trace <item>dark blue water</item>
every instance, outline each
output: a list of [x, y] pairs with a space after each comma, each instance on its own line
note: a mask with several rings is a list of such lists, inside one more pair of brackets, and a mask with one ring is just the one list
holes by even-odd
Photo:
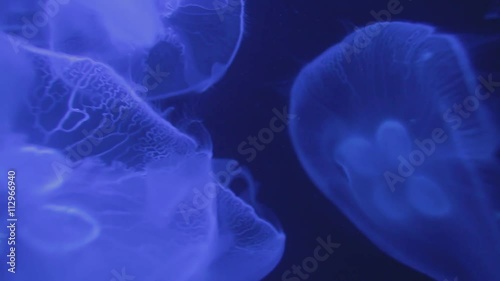
[[[277, 0], [273, 1], [247, 1], [247, 31], [239, 53], [225, 78], [211, 89], [211, 93], [202, 97], [199, 105], [205, 123], [212, 135], [215, 154], [224, 157], [233, 157], [245, 164], [247, 156], [238, 153], [237, 146], [251, 136], [255, 136], [262, 128], [266, 127], [273, 116], [273, 108], [281, 109], [289, 103], [289, 91], [291, 83], [303, 66], [332, 45], [339, 42], [356, 27], [361, 27], [375, 19], [369, 12], [387, 9], [388, 0], [324, 1]], [[265, 280], [282, 280], [283, 273], [302, 263], [305, 258], [312, 256], [317, 245], [316, 238], [332, 236], [332, 240], [342, 245], [325, 261], [319, 263], [318, 269], [309, 275], [308, 279], [292, 279], [288, 280], [353, 281], [377, 280], [392, 281], [406, 280], [411, 281], [433, 280], [409, 268], [383, 253], [358, 231], [348, 219], [322, 195], [304, 172], [296, 156], [287, 133], [276, 133], [274, 140], [258, 153], [253, 161], [246, 163], [261, 186], [259, 197], [263, 204], [272, 208], [287, 234], [286, 250], [282, 260], [276, 268]], [[485, 21], [484, 17], [491, 9], [491, 1], [453, 1], [401, 0], [402, 12], [390, 19], [431, 24], [443, 31], [458, 35], [478, 59], [474, 60], [479, 69], [486, 71], [497, 70], [500, 65], [498, 54], [498, 45], [488, 45], [479, 50], [474, 48], [480, 40], [479, 34], [496, 36], [500, 30], [500, 20]], [[210, 95], [216, 95], [222, 98], [214, 99]]]

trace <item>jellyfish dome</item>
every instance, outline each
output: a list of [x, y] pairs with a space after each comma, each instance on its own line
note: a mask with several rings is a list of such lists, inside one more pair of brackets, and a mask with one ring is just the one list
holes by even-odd
[[[15, 241], [8, 245], [5, 239], [14, 233], [10, 228], [0, 228], [0, 250], [9, 253], [0, 259], [10, 269], [0, 272], [0, 279], [17, 281], [38, 280], [64, 281], [113, 280], [176, 281], [260, 281], [277, 265], [283, 253], [285, 236], [280, 228], [258, 214], [255, 208], [241, 199], [224, 184], [212, 175], [216, 165], [206, 135], [191, 135], [166, 120], [145, 100], [140, 97], [127, 80], [108, 64], [83, 56], [54, 51], [24, 42], [13, 49], [7, 36], [0, 34], [0, 69], [5, 74], [0, 77], [1, 94], [0, 157], [12, 160], [0, 162], [0, 170], [9, 174], [9, 192], [1, 192], [0, 200], [14, 203], [15, 209], [0, 213], [0, 218], [11, 223], [15, 236]], [[233, 169], [228, 177], [235, 177]]]
[[[60, 182], [52, 168], [52, 163], [64, 162], [64, 155], [55, 150], [27, 144], [21, 136], [9, 135], [7, 145], [0, 152], [1, 157], [12, 157], [11, 166], [1, 164], [0, 169], [15, 171], [17, 188], [16, 200], [23, 203], [17, 206], [15, 213], [20, 223], [16, 234], [13, 272], [1, 271], [2, 280], [24, 281], [36, 279], [60, 281], [71, 280], [117, 280], [176, 281], [259, 281], [274, 268], [283, 254], [284, 236], [279, 229], [257, 216], [253, 209], [211, 177], [211, 159], [205, 154], [187, 155], [174, 163], [152, 163], [142, 172], [132, 171], [120, 165], [110, 166], [93, 157], [87, 158]], [[1, 229], [0, 240], [9, 235], [8, 229]], [[2, 213], [1, 219], [7, 220], [6, 214]], [[249, 273], [242, 276], [241, 270]]]
[[495, 219], [494, 199], [488, 198], [476, 163], [483, 163], [493, 159], [498, 140], [495, 127], [490, 119], [485, 105], [492, 93], [485, 77], [476, 77], [464, 49], [454, 36], [437, 32], [434, 27], [422, 24], [394, 22], [373, 24], [354, 32], [319, 56], [303, 69], [295, 81], [291, 95], [291, 113], [298, 117], [290, 122], [290, 133], [295, 149], [304, 168], [319, 189], [352, 220], [355, 225], [381, 249], [393, 257], [437, 280], [451, 279], [455, 276], [465, 280], [499, 280], [500, 242], [500, 226]]
[[16, 49], [22, 42], [72, 55], [83, 56], [107, 64], [127, 80], [133, 88], [147, 95], [147, 99], [156, 99], [191, 92], [202, 92], [221, 79], [232, 62], [241, 42], [244, 25], [244, 0], [219, 0], [215, 1], [195, 0], [153, 0], [143, 1], [133, 0], [123, 1], [49, 0], [30, 3], [29, 9], [20, 9], [20, 4], [6, 4], [5, 14], [18, 14], [18, 17], [9, 17], [20, 21], [10, 20], [5, 23], [4, 31], [9, 33], [13, 45]]

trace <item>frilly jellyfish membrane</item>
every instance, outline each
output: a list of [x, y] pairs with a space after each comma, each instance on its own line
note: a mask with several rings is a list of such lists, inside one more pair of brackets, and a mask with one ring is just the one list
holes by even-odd
[[[181, 203], [193, 204], [193, 194], [211, 181], [212, 160], [204, 153], [194, 153], [184, 156], [174, 163], [161, 161], [151, 163], [142, 171], [133, 171], [120, 164], [110, 166], [93, 157], [88, 157], [62, 182], [58, 181], [51, 167], [51, 163], [64, 161], [64, 156], [56, 150], [25, 144], [20, 136], [10, 135], [9, 149], [0, 151], [1, 155], [13, 159], [10, 164], [16, 169], [18, 187], [25, 187], [18, 190], [17, 200], [25, 203], [18, 206], [17, 215], [23, 222], [23, 227], [18, 230], [19, 261], [31, 270], [18, 269], [14, 280], [31, 280], [35, 271], [38, 277], [50, 280], [82, 280], [111, 278], [112, 270], [125, 268], [128, 275], [145, 280], [228, 280], [260, 280], [275, 267], [283, 252], [285, 238], [282, 231], [259, 217], [251, 206], [240, 199], [231, 191], [217, 182], [211, 182], [219, 188], [216, 196], [210, 197], [206, 206], [190, 214], [189, 222], [178, 210]], [[61, 266], [61, 270], [53, 271], [55, 265]], [[241, 271], [249, 273], [242, 276]], [[8, 169], [2, 164], [2, 170]]]
[[[12, 38], [2, 33], [0, 44], [3, 75], [0, 81], [3, 90], [0, 134], [0, 156], [13, 160], [0, 163], [1, 170], [16, 169], [18, 187], [17, 198], [20, 203], [16, 214], [24, 225], [18, 229], [18, 267], [14, 280], [119, 280], [116, 274], [121, 273], [146, 281], [259, 281], [274, 268], [283, 254], [285, 236], [280, 228], [259, 215], [257, 208], [240, 198], [226, 185], [211, 176], [219, 161], [212, 159], [209, 135], [193, 120], [195, 135], [189, 134], [193, 126], [182, 131], [163, 118], [135, 91], [134, 71], [155, 61], [172, 66], [170, 78], [155, 89], [148, 89], [154, 98], [168, 96], [188, 91], [203, 91], [221, 77], [233, 58], [241, 40], [243, 5], [237, 5], [221, 19], [209, 1], [171, 1], [169, 2], [161, 1], [137, 2], [72, 1], [59, 6], [57, 14], [39, 40], [17, 42], [16, 49], [11, 46]], [[206, 200], [203, 208], [196, 208], [187, 221], [179, 206], [194, 204], [193, 196], [206, 186], [217, 187], [218, 193]], [[22, 27], [13, 27], [18, 36], [22, 36]], [[248, 186], [252, 185], [253, 179], [245, 173]], [[3, 228], [0, 232], [2, 241], [7, 231]], [[88, 22], [87, 26], [78, 26], [82, 22]]]
[[[499, 199], [489, 197], [477, 163], [492, 163], [498, 143], [498, 132], [485, 105], [493, 94], [480, 85], [464, 49], [455, 36], [439, 33], [430, 25], [396, 22], [374, 24], [358, 30], [326, 51], [304, 68], [295, 81], [291, 95], [291, 114], [298, 116], [290, 122], [290, 133], [295, 149], [304, 168], [319, 189], [352, 220], [355, 225], [381, 249], [398, 260], [438, 280], [443, 280], [458, 276], [460, 280], [499, 280], [500, 242], [500, 225], [494, 216]], [[348, 46], [358, 46], [356, 53], [345, 53]]]

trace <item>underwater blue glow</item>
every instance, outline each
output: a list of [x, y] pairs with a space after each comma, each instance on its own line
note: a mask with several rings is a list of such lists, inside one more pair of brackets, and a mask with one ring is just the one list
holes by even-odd
[[242, 0], [223, 1], [187, 0], [110, 1], [86, 0], [49, 0], [23, 4], [5, 3], [2, 13], [11, 15], [5, 18], [23, 19], [18, 21], [6, 21], [0, 26], [12, 36], [12, 44], [16, 46], [26, 41], [33, 45], [68, 54], [85, 57], [107, 64], [124, 78], [135, 89], [147, 94], [147, 99], [157, 99], [190, 92], [203, 92], [221, 78], [231, 64], [241, 43], [244, 26], [244, 4]]
[[[133, 171], [119, 165], [109, 166], [94, 158], [87, 158], [61, 182], [51, 168], [54, 162], [64, 163], [64, 156], [55, 150], [25, 144], [22, 137], [11, 135], [7, 137], [9, 151], [1, 150], [1, 155], [12, 159], [10, 165], [17, 167], [18, 185], [25, 187], [17, 195], [18, 201], [24, 203], [18, 206], [18, 218], [24, 225], [18, 229], [18, 262], [24, 268], [18, 268], [13, 280], [32, 280], [36, 277], [46, 280], [111, 280], [114, 272], [124, 268], [127, 274], [141, 280], [259, 280], [275, 267], [283, 252], [284, 234], [256, 215], [255, 210], [218, 183], [210, 176], [211, 160], [205, 153], [188, 155], [174, 163], [152, 163], [143, 171]], [[206, 195], [199, 204], [200, 197], [196, 197], [200, 192]], [[193, 210], [186, 214], [181, 205]], [[3, 164], [1, 168], [5, 170], [10, 169]], [[241, 270], [249, 273], [241, 276]]]
[[[65, 150], [71, 161], [78, 161], [87, 156], [98, 156], [107, 162], [118, 161], [125, 163], [129, 166], [141, 166], [150, 161], [190, 154], [198, 145], [195, 140], [182, 133], [165, 120], [137, 95], [122, 78], [106, 65], [86, 58], [72, 56], [30, 47], [25, 47], [19, 54], [34, 60], [33, 71], [34, 87], [26, 91], [25, 96], [26, 103], [22, 104], [13, 122], [16, 131], [27, 134], [30, 143], [38, 144]], [[31, 69], [27, 69], [24, 73], [30, 73]]]
[[497, 280], [500, 273], [498, 263], [500, 259], [499, 226], [479, 173], [479, 164], [493, 159], [493, 153], [498, 144], [497, 130], [490, 119], [485, 104], [491, 93], [477, 80], [464, 50], [454, 36], [438, 33], [429, 25], [394, 22], [374, 24], [358, 30], [325, 52], [304, 68], [296, 80], [292, 90], [291, 113], [298, 117], [290, 121], [290, 131], [294, 146], [303, 166], [318, 188], [354, 222], [358, 228], [380, 248], [396, 259], [438, 280], [444, 280], [450, 276], [459, 276], [465, 280]]
[[[12, 160], [0, 162], [0, 170], [16, 169], [18, 188], [16, 196], [18, 201], [17, 214], [23, 226], [17, 229], [17, 268], [14, 276], [2, 269], [0, 280], [6, 275], [11, 280], [50, 280], [55, 281], [78, 280], [122, 280], [126, 277], [146, 281], [260, 281], [276, 266], [284, 251], [285, 235], [275, 222], [261, 216], [258, 204], [239, 198], [214, 172], [226, 172], [228, 182], [237, 177], [244, 177], [253, 189], [253, 180], [247, 172], [240, 176], [238, 170], [212, 158], [211, 140], [202, 127], [193, 133], [179, 129], [165, 118], [148, 101], [190, 91], [203, 91], [221, 78], [230, 64], [240, 43], [242, 28], [243, 2], [219, 2], [217, 7], [210, 1], [86, 1], [53, 1], [41, 2], [46, 14], [56, 13], [46, 25], [38, 27], [31, 38], [22, 35], [30, 27], [7, 21], [0, 23], [4, 32], [0, 37], [0, 86], [2, 90], [0, 108], [0, 157]], [[28, 14], [36, 8], [8, 3], [2, 13], [18, 15]], [[5, 252], [7, 230], [3, 227], [0, 232], [1, 251]], [[143, 69], [160, 70], [160, 82], [150, 73], [144, 79]], [[145, 99], [141, 92], [145, 87], [148, 95]], [[2, 211], [0, 217], [4, 222], [7, 216]]]

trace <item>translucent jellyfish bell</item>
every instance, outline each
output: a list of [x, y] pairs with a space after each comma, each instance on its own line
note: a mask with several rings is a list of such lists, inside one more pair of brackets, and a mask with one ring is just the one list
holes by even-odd
[[476, 163], [483, 163], [493, 159], [498, 140], [495, 128], [484, 105], [492, 94], [480, 78], [476, 79], [465, 52], [453, 36], [438, 33], [429, 25], [393, 22], [375, 24], [358, 30], [328, 50], [303, 69], [293, 85], [291, 100], [291, 113], [297, 116], [290, 123], [291, 137], [297, 153], [305, 169], [317, 186], [335, 204], [379, 247], [392, 256], [437, 280], [443, 280], [457, 276], [466, 280], [498, 280], [500, 254], [499, 225], [494, 218], [493, 202], [487, 197]]
[[177, 0], [119, 1], [75, 0], [53, 8], [58, 10], [57, 15], [50, 20], [51, 47], [54, 51], [87, 57], [107, 64], [133, 84], [133, 88], [147, 93], [147, 99], [156, 99], [191, 92], [202, 92], [219, 80], [231, 64], [240, 45], [243, 31], [243, 23], [244, 8], [242, 0], [223, 1], [195, 0]]
[[[0, 115], [6, 124], [0, 126], [0, 157], [12, 160], [0, 162], [0, 171], [15, 170], [17, 177], [16, 201], [24, 203], [18, 205], [16, 213], [23, 226], [17, 230], [19, 265], [14, 280], [31, 280], [76, 281], [138, 279], [146, 281], [258, 281], [274, 268], [282, 256], [285, 238], [282, 231], [258, 215], [253, 208], [242, 200], [212, 176], [212, 151], [202, 141], [180, 130], [164, 119], [131, 89], [127, 81], [109, 66], [89, 58], [56, 52], [26, 44], [20, 45], [16, 56], [5, 36], [0, 36], [0, 68], [6, 71], [0, 79], [4, 92], [0, 97], [4, 103]], [[1, 228], [0, 239], [4, 243], [8, 234], [6, 228]], [[1, 271], [0, 280], [3, 276], [11, 273]], [[0, 218], [6, 220], [5, 211]]]
[[[128, 85], [126, 81], [107, 65], [86, 58], [48, 51], [23, 44], [19, 49], [19, 54], [12, 63], [23, 62], [2, 79], [9, 90], [14, 88], [13, 81], [23, 81], [22, 87], [16, 88], [17, 95], [8, 95], [4, 98], [12, 100], [6, 119], [11, 119], [10, 125], [15, 132], [26, 134], [30, 143], [64, 150], [68, 162], [78, 162], [88, 156], [96, 156], [108, 163], [119, 161], [130, 167], [144, 166], [147, 162], [168, 157], [172, 159], [192, 153], [197, 150], [204, 150], [208, 154], [212, 153], [205, 148], [201, 148], [202, 142], [209, 143], [208, 139], [198, 140], [181, 132], [162, 117]], [[65, 172], [63, 165], [60, 171]]]
[[[17, 238], [19, 261], [31, 270], [17, 269], [15, 280], [32, 280], [38, 278], [57, 281], [72, 280], [111, 280], [123, 274], [147, 281], [259, 281], [274, 268], [283, 254], [284, 236], [282, 232], [256, 215], [255, 211], [230, 191], [210, 178], [211, 160], [206, 154], [187, 155], [174, 163], [161, 161], [150, 165], [142, 172], [133, 171], [119, 165], [109, 166], [92, 157], [87, 157], [64, 181], [59, 181], [55, 172], [50, 168], [52, 163], [64, 161], [64, 156], [55, 150], [27, 145], [22, 139], [12, 135], [3, 135], [9, 141], [9, 150], [0, 150], [1, 157], [12, 157], [11, 164], [18, 176], [17, 184], [24, 187], [18, 190], [17, 201], [25, 203], [17, 207], [17, 216], [24, 226], [18, 229]], [[0, 232], [1, 240], [7, 233], [3, 228]], [[183, 208], [194, 209], [186, 216]], [[2, 170], [9, 169], [4, 164], [0, 164]], [[57, 264], [62, 270], [52, 270]], [[203, 205], [196, 204], [201, 200], [205, 201]]]

